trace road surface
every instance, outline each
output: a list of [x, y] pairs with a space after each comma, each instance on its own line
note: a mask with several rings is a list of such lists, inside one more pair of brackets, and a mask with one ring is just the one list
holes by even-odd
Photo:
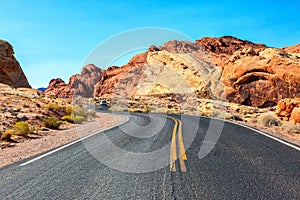
[[[0, 169], [0, 199], [300, 199], [300, 154], [298, 150], [267, 137], [257, 132], [225, 121], [221, 135], [216, 142], [214, 137], [207, 137], [211, 119], [189, 116], [185, 116], [184, 120], [178, 116], [164, 116], [154, 115], [150, 117], [143, 114], [130, 114], [127, 122], [117, 127], [96, 134], [83, 140], [55, 150], [13, 164]], [[199, 155], [200, 147], [209, 144], [212, 149], [207, 155], [200, 159]], [[146, 155], [138, 159], [134, 159], [131, 155]], [[150, 154], [165, 148], [160, 154]], [[125, 154], [116, 151], [121, 148]], [[213, 127], [210, 127], [212, 131], [219, 131]], [[196, 130], [195, 135], [191, 137], [193, 130]], [[190, 146], [186, 141], [192, 141]]]

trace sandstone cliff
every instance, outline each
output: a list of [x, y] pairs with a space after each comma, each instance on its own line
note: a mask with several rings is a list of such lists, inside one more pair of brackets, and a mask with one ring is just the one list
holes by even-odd
[[222, 76], [222, 80], [226, 86], [226, 97], [229, 101], [245, 105], [261, 107], [273, 106], [277, 104], [279, 100], [286, 98], [294, 98], [300, 96], [300, 77], [299, 73], [300, 67], [300, 55], [295, 53], [291, 53], [278, 49], [272, 48], [268, 48], [256, 54], [257, 53], [246, 53], [252, 50], [247, 49], [235, 52], [224, 65], [224, 70]]
[[2, 83], [17, 88], [19, 87], [30, 88], [30, 86], [24, 73], [17, 60], [15, 59], [14, 54], [13, 48], [7, 41], [1, 40], [0, 41], [0, 83]]
[[[102, 71], [98, 75], [89, 85], [88, 89], [85, 88], [85, 82], [89, 78], [84, 79], [76, 85], [73, 80], [77, 75], [71, 79], [69, 84], [63, 83], [60, 79], [52, 80], [49, 86], [46, 93], [72, 96], [71, 89], [75, 84], [83, 96], [89, 96], [93, 93], [94, 97], [112, 97], [116, 96], [128, 99], [137, 99], [142, 96], [163, 96], [182, 95], [191, 96], [197, 98], [222, 99], [227, 101], [244, 105], [259, 107], [267, 107], [276, 105], [282, 99], [300, 97], [300, 78], [299, 71], [300, 65], [299, 44], [293, 47], [281, 48], [270, 48], [262, 44], [258, 44], [228, 36], [218, 38], [203, 38], [194, 42], [180, 41], [168, 41], [164, 45], [159, 47], [151, 46], [147, 52], [136, 55], [125, 65], [121, 67], [114, 66]], [[92, 83], [96, 83], [94, 91]], [[88, 91], [88, 95], [84, 94], [84, 91]]]
[[81, 74], [77, 74], [70, 77], [69, 82], [67, 85], [63, 80], [59, 78], [51, 80], [45, 92], [45, 94], [52, 95], [59, 97], [71, 97], [74, 95], [80, 95], [84, 97], [93, 97], [93, 94], [95, 86], [98, 82], [100, 79], [102, 75], [102, 70], [91, 64], [86, 66], [82, 69]]

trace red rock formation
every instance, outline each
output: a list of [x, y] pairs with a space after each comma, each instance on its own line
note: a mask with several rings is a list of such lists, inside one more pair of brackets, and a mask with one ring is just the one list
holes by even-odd
[[0, 83], [3, 83], [17, 88], [20, 87], [30, 88], [30, 86], [24, 73], [17, 60], [15, 59], [14, 54], [13, 47], [7, 42], [3, 40], [0, 40]]
[[[109, 97], [116, 95], [126, 97], [130, 97], [138, 91], [168, 91], [168, 80], [160, 81], [156, 81], [154, 76], [158, 75], [166, 69], [172, 70], [181, 77], [185, 77], [188, 81], [200, 80], [196, 83], [189, 83], [193, 89], [201, 94], [209, 88], [217, 88], [217, 93], [208, 96], [215, 98], [220, 96], [224, 99], [228, 101], [245, 105], [261, 107], [275, 106], [280, 99], [300, 97], [300, 74], [298, 73], [300, 69], [300, 58], [299, 54], [290, 52], [298, 52], [298, 46], [280, 49], [272, 48], [268, 48], [262, 44], [258, 44], [228, 36], [219, 38], [202, 38], [194, 43], [185, 41], [170, 41], [159, 47], [151, 46], [147, 52], [134, 56], [126, 65], [119, 67], [114, 66], [102, 71], [103, 73], [94, 89], [94, 96]], [[66, 85], [79, 88], [79, 95], [88, 90], [84, 88], [86, 79], [76, 83], [78, 76], [77, 74], [70, 79], [70, 83]], [[56, 80], [55, 84], [62, 84], [61, 88], [66, 87], [62, 82]], [[53, 87], [53, 94], [57, 93], [61, 90]], [[71, 95], [67, 91], [63, 90], [59, 94], [64, 94]], [[214, 81], [204, 81], [208, 78], [212, 79], [213, 76]], [[157, 83], [156, 87], [153, 86], [153, 82]], [[155, 68], [158, 63], [161, 66]], [[200, 76], [206, 76], [202, 80]], [[92, 88], [92, 84], [89, 84], [89, 88]], [[49, 87], [47, 93], [51, 93]], [[165, 76], [160, 78], [168, 79]], [[146, 84], [139, 84], [142, 82]]]
[[262, 44], [257, 44], [246, 40], [242, 40], [231, 36], [226, 36], [218, 38], [206, 37], [205, 37], [199, 40], [196, 40], [197, 45], [198, 44], [207, 51], [216, 65], [219, 66], [223, 67], [226, 61], [232, 55], [237, 51], [241, 51], [245, 48], [251, 48], [257, 53], [266, 48], [266, 45]]
[[59, 97], [71, 97], [75, 95], [79, 95], [85, 97], [93, 97], [93, 94], [95, 86], [98, 82], [100, 79], [102, 75], [102, 70], [91, 64], [86, 66], [82, 69], [81, 74], [77, 74], [70, 77], [69, 82], [67, 85], [61, 78], [51, 80], [45, 92], [45, 93], [49, 95], [53, 95]]
[[282, 48], [282, 50], [289, 52], [298, 53], [300, 53], [300, 44], [298, 44], [296, 45]]
[[147, 57], [147, 52], [136, 55], [126, 65], [119, 67], [113, 66], [104, 71], [103, 75], [100, 80], [95, 87], [94, 96], [99, 97], [99, 96], [104, 97], [109, 97], [121, 95], [122, 96], [127, 96], [132, 93], [136, 90], [135, 86], [139, 80], [143, 70], [143, 65], [147, 63], [146, 59]]
[[297, 56], [278, 49], [268, 48], [256, 55], [252, 54], [247, 54], [248, 48], [237, 52], [232, 56], [231, 56], [225, 64], [222, 76], [222, 80], [225, 85], [226, 99], [231, 102], [240, 103], [238, 104], [260, 107], [275, 106], [279, 100], [286, 98], [293, 98], [300, 97], [300, 76], [299, 72], [300, 68], [300, 58]]
[[277, 108], [276, 113], [278, 117], [282, 117], [294, 123], [300, 123], [300, 98], [295, 98], [297, 99], [286, 99], [280, 100], [277, 106]]

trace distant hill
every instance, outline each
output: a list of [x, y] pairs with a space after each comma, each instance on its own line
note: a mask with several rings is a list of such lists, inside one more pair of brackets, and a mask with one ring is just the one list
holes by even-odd
[[44, 93], [45, 92], [47, 88], [43, 87], [38, 88], [36, 89]]

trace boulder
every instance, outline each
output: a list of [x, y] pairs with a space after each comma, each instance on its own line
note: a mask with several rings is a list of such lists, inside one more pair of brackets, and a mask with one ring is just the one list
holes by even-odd
[[286, 99], [280, 100], [277, 106], [276, 113], [276, 115], [294, 123], [300, 123], [300, 98], [295, 98], [297, 99]]

